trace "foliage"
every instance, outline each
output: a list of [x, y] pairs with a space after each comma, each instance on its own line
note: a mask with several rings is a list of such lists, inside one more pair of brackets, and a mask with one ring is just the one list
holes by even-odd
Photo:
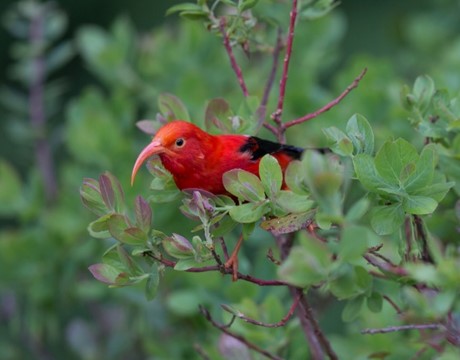
[[[302, 159], [291, 164], [283, 178], [290, 190], [282, 188], [282, 174], [276, 161], [268, 155], [260, 164], [260, 178], [240, 170], [230, 171], [223, 179], [230, 196], [216, 196], [199, 190], [181, 193], [159, 161], [152, 159], [147, 166], [152, 177], [142, 174], [132, 189], [127, 178], [138, 149], [149, 140], [133, 126], [137, 118], [139, 128], [151, 135], [165, 121], [178, 117], [193, 121], [212, 133], [249, 133], [268, 138], [273, 131], [263, 125], [272, 125], [277, 137], [283, 131], [269, 117], [278, 107], [278, 87], [289, 25], [290, 1], [222, 1], [179, 4], [168, 11], [186, 18], [178, 23], [141, 33], [125, 15], [118, 18], [110, 28], [81, 24], [71, 39], [66, 29], [65, 12], [47, 3], [19, 2], [3, 19], [17, 41], [12, 49], [11, 83], [1, 88], [0, 101], [7, 120], [0, 125], [9, 133], [0, 164], [0, 305], [0, 357], [7, 359], [53, 357], [78, 358], [263, 358], [262, 354], [247, 347], [251, 344], [276, 356], [292, 359], [315, 358], [313, 346], [306, 341], [302, 319], [285, 317], [291, 308], [306, 309], [303, 299], [307, 300], [319, 330], [339, 358], [458, 358], [459, 331], [458, 250], [460, 175], [458, 35], [454, 13], [446, 1], [430, 10], [414, 9], [399, 27], [404, 44], [395, 42], [394, 56], [381, 58], [353, 54], [343, 62], [342, 38], [347, 25], [342, 7], [331, 1], [300, 1], [283, 111], [282, 123], [301, 118], [310, 109], [319, 109], [343, 91], [365, 66], [369, 69], [358, 88], [316, 120], [284, 129], [288, 143], [310, 148], [329, 146], [330, 152], [306, 151]], [[45, 122], [38, 128], [32, 123], [38, 112], [29, 104], [30, 86], [37, 74], [31, 65], [40, 58], [47, 66], [40, 83]], [[230, 247], [242, 233], [246, 239], [240, 253], [238, 281], [231, 282], [231, 270], [221, 267], [226, 255], [221, 240]], [[45, 35], [37, 46], [27, 30], [37, 9], [46, 9]], [[82, 87], [72, 76], [68, 62], [75, 54], [88, 71], [89, 84]], [[26, 144], [47, 144], [54, 167], [49, 172]], [[263, 102], [277, 47], [280, 60], [272, 91]], [[243, 74], [235, 77], [224, 43], [226, 39]], [[282, 240], [292, 240], [289, 250], [280, 245]], [[245, 82], [248, 96], [241, 90], [241, 77]], [[82, 208], [81, 203], [93, 213], [91, 218]], [[231, 328], [218, 327], [232, 320]], [[91, 274], [110, 288], [91, 279]], [[80, 203], [75, 192], [80, 185]], [[48, 185], [55, 180], [55, 192]], [[224, 330], [243, 339], [238, 341]], [[438, 18], [447, 19], [440, 27]]]

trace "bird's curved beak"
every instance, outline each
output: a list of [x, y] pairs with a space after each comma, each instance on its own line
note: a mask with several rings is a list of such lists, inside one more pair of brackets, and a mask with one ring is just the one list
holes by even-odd
[[150, 157], [157, 154], [164, 153], [166, 150], [163, 146], [160, 141], [154, 139], [151, 143], [144, 148], [137, 158], [132, 171], [131, 180], [131, 186], [133, 185], [135, 177], [139, 169], [144, 162]]

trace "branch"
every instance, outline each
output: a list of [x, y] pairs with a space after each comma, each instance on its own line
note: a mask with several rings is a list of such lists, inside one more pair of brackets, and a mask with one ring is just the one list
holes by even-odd
[[308, 302], [301, 290], [297, 290], [302, 294], [301, 300], [301, 304], [305, 310], [305, 315], [312, 326], [314, 331], [314, 333], [320, 344], [328, 356], [332, 360], [339, 360], [337, 355], [332, 348], [329, 341], [324, 334], [320, 328], [318, 323]]
[[406, 270], [404, 268], [396, 266], [390, 263], [384, 262], [379, 261], [376, 257], [369, 254], [366, 254], [362, 256], [368, 261], [368, 263], [376, 267], [383, 272], [388, 272], [398, 276], [407, 276], [408, 274]]
[[[276, 280], [265, 280], [258, 278], [245, 274], [238, 272], [236, 278], [242, 280], [256, 284], [260, 286], [284, 286], [288, 285], [287, 283], [282, 281]], [[222, 267], [218, 265], [209, 265], [211, 266], [197, 267], [193, 267], [183, 271], [185, 272], [196, 273], [208, 272], [217, 271], [225, 275], [233, 275], [233, 269], [229, 268]], [[176, 262], [162, 257], [157, 257], [151, 251], [147, 251], [143, 254], [159, 262], [167, 267], [173, 268], [176, 266]]]
[[228, 325], [224, 325], [217, 322], [211, 317], [211, 315], [207, 309], [200, 305], [200, 311], [208, 322], [209, 322], [215, 327], [224, 333], [236, 339], [244, 344], [249, 348], [261, 354], [270, 359], [277, 360], [283, 360], [283, 359], [269, 352], [250, 342], [244, 337], [240, 335], [234, 333], [228, 330]]
[[392, 332], [410, 330], [425, 330], [430, 329], [434, 330], [439, 329], [445, 327], [441, 324], [437, 323], [438, 324], [414, 324], [398, 326], [394, 326], [390, 327], [373, 329], [366, 329], [361, 331], [361, 334], [371, 334], [369, 335], [378, 334], [388, 333]]
[[422, 245], [422, 252], [421, 256], [423, 261], [431, 263], [435, 263], [430, 253], [428, 245], [427, 236], [423, 223], [423, 221], [421, 217], [417, 215], [413, 215], [413, 220], [415, 224], [415, 228], [417, 236], [417, 237], [421, 239]]
[[[322, 332], [310, 306], [306, 299], [302, 289], [297, 288], [293, 286], [288, 286], [293, 298], [299, 297], [300, 300], [298, 308], [297, 306], [298, 317], [310, 347], [311, 355], [314, 360], [324, 358], [324, 351], [329, 357], [329, 358], [334, 360], [338, 359], [329, 342]], [[275, 236], [277, 244], [280, 250], [281, 258], [284, 261], [288, 256], [291, 250], [294, 238], [293, 233], [285, 235]]]
[[399, 307], [391, 298], [386, 295], [383, 295], [383, 297], [396, 311], [398, 315], [400, 315], [402, 314], [402, 310]]
[[299, 303], [300, 297], [301, 296], [297, 296], [293, 302], [288, 312], [279, 322], [275, 323], [266, 323], [255, 320], [246, 316], [238, 311], [235, 311], [226, 305], [221, 304], [222, 309], [230, 313], [236, 317], [244, 321], [254, 325], [269, 328], [275, 328], [284, 326], [287, 323], [294, 313]]
[[283, 125], [283, 130], [293, 126], [307, 121], [312, 119], [329, 110], [339, 103], [355, 88], [359, 85], [359, 83], [366, 73], [368, 68], [364, 68], [362, 71], [346, 89], [336, 98], [323, 107], [316, 111], [312, 113], [306, 115], [297, 119], [292, 120], [288, 122]]
[[270, 93], [273, 86], [279, 62], [279, 56], [283, 45], [281, 29], [278, 29], [276, 44], [273, 53], [273, 62], [271, 70], [265, 86], [262, 99], [258, 109], [257, 108], [258, 120], [259, 125], [262, 124], [274, 134], [276, 135], [277, 131], [275, 127], [265, 122], [266, 110]]
[[271, 115], [276, 124], [281, 125], [281, 119], [283, 111], [286, 86], [288, 76], [288, 72], [292, 50], [293, 42], [294, 38], [295, 26], [297, 14], [297, 0], [293, 0], [290, 15], [290, 21], [288, 37], [287, 38], [286, 51], [284, 59], [282, 76], [280, 81], [279, 96], [277, 110]]
[[220, 30], [222, 34], [223, 38], [223, 43], [227, 52], [232, 67], [236, 75], [241, 88], [243, 92], [244, 97], [247, 97], [249, 95], [243, 76], [242, 71], [237, 62], [234, 55], [230, 41], [229, 36], [225, 29], [226, 21], [223, 16], [220, 21]]
[[[54, 165], [50, 147], [46, 137], [46, 118], [44, 106], [45, 61], [42, 51], [38, 51], [36, 55], [32, 58], [32, 78], [29, 87], [29, 111], [31, 122], [31, 126], [38, 135], [35, 142], [36, 152], [36, 161], [43, 180], [46, 200], [49, 203], [55, 200], [57, 193], [57, 185], [55, 175]], [[32, 18], [29, 31], [29, 41], [34, 49], [40, 49], [44, 41], [44, 17], [47, 7], [42, 6], [40, 11]]]

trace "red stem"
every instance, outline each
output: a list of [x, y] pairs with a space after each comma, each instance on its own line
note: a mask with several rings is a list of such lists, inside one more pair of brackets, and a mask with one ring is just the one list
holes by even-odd
[[[285, 282], [276, 280], [265, 280], [258, 278], [245, 274], [238, 272], [236, 278], [242, 280], [256, 284], [260, 286], [284, 286], [289, 285]], [[223, 267], [219, 265], [209, 265], [211, 266], [197, 267], [193, 267], [186, 270], [184, 272], [196, 273], [207, 272], [218, 271], [225, 275], [233, 275], [233, 269]], [[163, 258], [159, 258], [155, 256], [149, 252], [145, 252], [144, 254], [159, 262], [168, 267], [174, 268], [176, 264], [174, 261]]]
[[[36, 146], [36, 161], [43, 180], [46, 201], [50, 203], [56, 198], [57, 192], [57, 187], [53, 160], [50, 147], [46, 137], [46, 118], [44, 106], [45, 63], [43, 55], [40, 51], [32, 60], [32, 78], [29, 89], [29, 109], [31, 124], [36, 136], [35, 148]], [[33, 48], [39, 48], [44, 40], [44, 14], [47, 8], [42, 6], [42, 10], [37, 13], [37, 15], [32, 18], [30, 26], [30, 41]]]
[[285, 123], [283, 126], [283, 130], [284, 130], [292, 126], [297, 125], [310, 120], [325, 112], [329, 110], [339, 103], [344, 98], [355, 88], [359, 85], [360, 80], [363, 78], [367, 71], [367, 68], [364, 68], [360, 74], [354, 80], [339, 96], [318, 110], [312, 113], [306, 115], [297, 119], [295, 119]]
[[285, 94], [287, 81], [288, 77], [288, 73], [292, 50], [294, 37], [296, 19], [297, 15], [297, 0], [293, 0], [290, 15], [290, 20], [289, 31], [287, 39], [286, 51], [284, 59], [282, 76], [280, 82], [279, 96], [277, 109], [272, 116], [273, 120], [279, 125], [281, 125], [281, 120], [283, 111]]
[[259, 107], [257, 113], [259, 118], [258, 122], [259, 127], [262, 124], [276, 135], [276, 128], [270, 125], [265, 122], [266, 110], [269, 98], [270, 93], [273, 86], [279, 62], [279, 56], [283, 45], [281, 29], [278, 29], [276, 44], [273, 51], [273, 61], [270, 73], [265, 86], [262, 99]]
[[227, 31], [225, 30], [226, 22], [225, 18], [223, 16], [220, 21], [220, 30], [222, 34], [223, 38], [223, 43], [225, 47], [227, 53], [230, 60], [231, 65], [236, 75], [244, 96], [246, 97], [249, 95], [243, 76], [242, 71], [237, 62], [235, 58]]

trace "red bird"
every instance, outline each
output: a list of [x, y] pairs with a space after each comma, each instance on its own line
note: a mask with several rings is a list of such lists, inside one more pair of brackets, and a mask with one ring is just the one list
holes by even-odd
[[[137, 172], [141, 165], [151, 156], [158, 155], [165, 168], [172, 174], [178, 189], [197, 188], [216, 194], [229, 194], [223, 186], [222, 177], [225, 172], [234, 169], [242, 169], [259, 176], [259, 162], [264, 155], [270, 154], [276, 158], [284, 172], [290, 161], [301, 158], [303, 149], [288, 145], [284, 145], [251, 136], [239, 135], [212, 135], [202, 130], [194, 124], [188, 122], [177, 120], [168, 123], [161, 128], [154, 137], [151, 143], [144, 148], [138, 157], [132, 171], [131, 183], [133, 183]], [[225, 264], [225, 268], [233, 268], [233, 280], [238, 279], [238, 252], [241, 246], [243, 238], [241, 235], [232, 254]]]
[[172, 174], [178, 189], [197, 188], [216, 194], [228, 194], [222, 183], [222, 177], [225, 172], [234, 169], [243, 169], [258, 176], [260, 159], [266, 154], [270, 154], [276, 158], [284, 172], [290, 161], [300, 158], [304, 149], [288, 145], [284, 145], [251, 136], [241, 135], [212, 135], [202, 130], [192, 123], [178, 120], [168, 123], [160, 128], [150, 144], [145, 147], [137, 158], [132, 172], [131, 183], [133, 183], [137, 172], [141, 165], [151, 156], [158, 155], [163, 165]]

